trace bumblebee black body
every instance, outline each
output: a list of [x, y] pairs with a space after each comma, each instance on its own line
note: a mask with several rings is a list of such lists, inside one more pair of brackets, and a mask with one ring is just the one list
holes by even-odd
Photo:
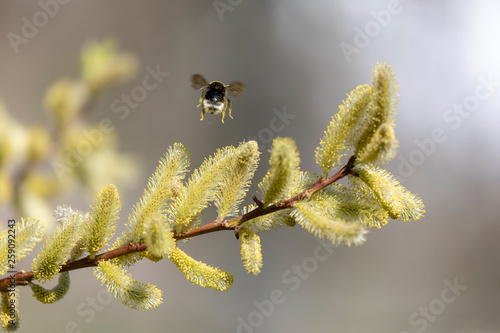
[[229, 117], [233, 118], [232, 117], [231, 112], [231, 104], [230, 100], [226, 98], [226, 94], [225, 87], [223, 83], [218, 81], [212, 81], [206, 89], [202, 94], [200, 98], [200, 103], [198, 106], [202, 105], [202, 111], [201, 120], [205, 119], [204, 118], [204, 113], [208, 112], [212, 114], [217, 114], [221, 113], [222, 122], [224, 122], [225, 111], [228, 107], [229, 111]]
[[191, 77], [192, 85], [194, 89], [202, 91], [198, 106], [202, 106], [201, 120], [204, 119], [205, 112], [209, 112], [211, 114], [221, 114], [223, 124], [224, 123], [225, 111], [229, 108], [229, 117], [233, 118], [231, 114], [231, 101], [225, 96], [228, 93], [233, 96], [238, 96], [244, 89], [244, 84], [240, 82], [231, 83], [229, 86], [225, 86], [221, 81], [213, 81], [209, 83], [200, 74], [196, 74]]

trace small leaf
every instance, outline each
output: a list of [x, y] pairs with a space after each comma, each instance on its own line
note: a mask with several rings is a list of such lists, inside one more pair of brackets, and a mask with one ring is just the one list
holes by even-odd
[[250, 230], [245, 228], [240, 228], [238, 232], [241, 246], [241, 256], [243, 263], [245, 269], [247, 273], [256, 275], [259, 274], [262, 266], [262, 257], [261, 252], [260, 237], [254, 233]]
[[195, 260], [177, 247], [174, 247], [168, 258], [175, 264], [188, 280], [195, 284], [205, 288], [211, 288], [215, 290], [228, 291], [232, 286], [233, 280], [233, 276], [230, 274], [217, 268], [212, 267], [204, 263]]
[[59, 278], [58, 283], [53, 289], [48, 290], [31, 282], [27, 283], [31, 288], [34, 296], [37, 300], [45, 304], [52, 304], [59, 300], [63, 298], [69, 289], [70, 285], [70, 279], [69, 272], [64, 272], [59, 274]]
[[293, 190], [293, 185], [299, 176], [299, 169], [300, 159], [295, 142], [290, 138], [284, 138], [278, 137], [273, 140], [273, 144], [271, 149], [270, 168], [263, 180], [259, 185], [264, 204], [264, 208], [280, 200], [288, 198], [291, 194], [291, 190]]
[[102, 283], [106, 285], [108, 291], [112, 293], [116, 299], [121, 300], [123, 304], [133, 309], [150, 309], [155, 307], [162, 303], [162, 292], [153, 285], [140, 283], [135, 280], [132, 276], [123, 269], [107, 261], [101, 261], [96, 269], [94, 269], [94, 276], [99, 279]]

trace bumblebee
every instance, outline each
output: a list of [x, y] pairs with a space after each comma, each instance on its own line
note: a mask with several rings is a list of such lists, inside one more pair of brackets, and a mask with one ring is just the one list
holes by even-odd
[[193, 89], [202, 91], [198, 107], [201, 105], [202, 109], [201, 118], [201, 122], [204, 118], [205, 111], [214, 114], [222, 114], [222, 123], [224, 123], [225, 111], [229, 108], [229, 117], [233, 118], [231, 114], [231, 101], [226, 97], [226, 93], [232, 96], [238, 96], [243, 92], [245, 85], [240, 82], [232, 82], [230, 85], [226, 86], [220, 81], [213, 81], [208, 83], [202, 75], [198, 74], [194, 74], [191, 78], [192, 87]]

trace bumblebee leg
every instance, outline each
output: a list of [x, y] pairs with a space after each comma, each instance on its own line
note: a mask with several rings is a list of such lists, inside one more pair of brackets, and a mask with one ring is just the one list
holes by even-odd
[[200, 103], [196, 106], [199, 107], [201, 105], [202, 105], [203, 100], [205, 96], [206, 92], [203, 92], [201, 95], [199, 102]]
[[200, 121], [203, 121], [205, 112], [206, 111], [202, 108], [201, 118]]
[[233, 118], [231, 114], [232, 109], [231, 108], [231, 102], [229, 99], [227, 100], [228, 102], [229, 116], [232, 120]]
[[223, 124], [224, 122], [225, 112], [225, 108], [221, 113], [222, 121]]

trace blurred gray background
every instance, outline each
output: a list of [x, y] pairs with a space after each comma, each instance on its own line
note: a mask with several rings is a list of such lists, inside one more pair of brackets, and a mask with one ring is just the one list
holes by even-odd
[[[410, 224], [392, 220], [384, 229], [370, 231], [367, 242], [359, 247], [337, 248], [322, 262], [314, 258], [319, 242], [299, 227], [286, 228], [262, 234], [263, 270], [259, 276], [247, 276], [240, 262], [239, 245], [231, 232], [216, 233], [193, 239], [183, 248], [191, 256], [234, 273], [235, 282], [230, 292], [217, 292], [191, 285], [170, 261], [139, 263], [130, 270], [139, 281], [156, 284], [164, 293], [164, 304], [152, 310], [137, 312], [111, 300], [89, 270], [72, 272], [72, 288], [63, 300], [51, 306], [36, 302], [24, 288], [21, 295], [22, 332], [367, 332], [500, 332], [500, 209], [499, 200], [500, 82], [500, 1], [242, 1], [66, 1], [39, 31], [15, 52], [6, 35], [10, 32], [21, 34], [24, 17], [30, 21], [46, 1], [0, 1], [0, 98], [19, 121], [29, 124], [48, 124], [41, 104], [46, 88], [61, 76], [77, 76], [80, 48], [86, 40], [116, 37], [122, 49], [134, 52], [142, 63], [136, 79], [100, 96], [90, 120], [112, 119], [120, 137], [120, 151], [136, 155], [143, 169], [135, 184], [119, 187], [124, 221], [167, 147], [175, 142], [183, 142], [192, 153], [191, 171], [218, 148], [256, 136], [264, 151], [250, 195], [267, 169], [270, 126], [277, 110], [295, 116], [271, 135], [290, 136], [297, 141], [304, 170], [318, 172], [313, 153], [325, 128], [348, 92], [360, 84], [369, 83], [376, 62], [389, 62], [399, 79], [401, 97], [396, 132], [400, 142], [399, 157], [387, 166], [410, 191], [418, 193], [426, 205], [426, 218]], [[200, 72], [209, 80], [242, 81], [248, 86], [243, 96], [233, 99], [233, 118], [221, 124], [219, 116], [208, 115], [200, 123], [199, 93], [190, 88], [189, 76]], [[122, 121], [111, 109], [111, 102], [142, 83], [148, 65], [171, 74]], [[93, 198], [81, 195], [77, 208], [86, 209]], [[279, 304], [268, 306], [276, 293], [282, 292]], [[98, 299], [94, 307], [88, 304], [88, 297]], [[293, 272], [294, 267], [301, 267], [301, 274]]]

